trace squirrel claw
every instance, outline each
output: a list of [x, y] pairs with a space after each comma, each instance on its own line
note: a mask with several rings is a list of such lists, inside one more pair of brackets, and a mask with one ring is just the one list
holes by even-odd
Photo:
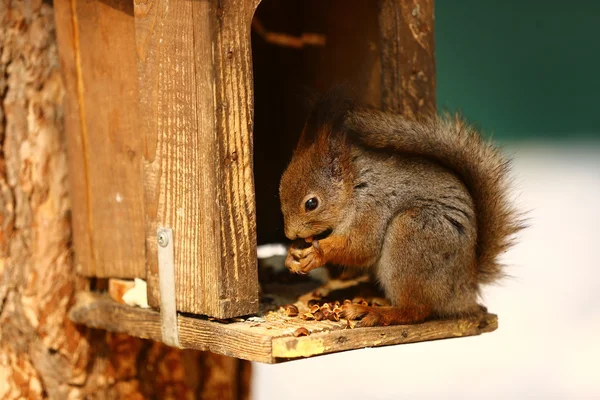
[[382, 323], [382, 315], [379, 310], [373, 307], [356, 304], [343, 306], [343, 310], [340, 316], [341, 319], [355, 320], [360, 319], [360, 321], [354, 326], [359, 327], [365, 327], [382, 326], [387, 324]]
[[375, 307], [358, 304], [350, 304], [342, 307], [342, 312], [340, 318], [352, 320], [361, 319], [355, 327], [363, 327], [382, 326], [418, 323], [424, 321], [429, 315], [427, 308], [417, 307], [406, 307], [402, 308], [390, 306], [382, 307]]
[[319, 252], [315, 251], [314, 247], [298, 248], [292, 246], [289, 250], [285, 263], [286, 267], [292, 272], [304, 275], [313, 269], [317, 268], [325, 264]]
[[289, 251], [292, 256], [297, 260], [301, 260], [310, 256], [314, 251], [315, 250], [313, 246], [309, 246], [311, 247], [302, 248], [298, 248], [292, 247]]

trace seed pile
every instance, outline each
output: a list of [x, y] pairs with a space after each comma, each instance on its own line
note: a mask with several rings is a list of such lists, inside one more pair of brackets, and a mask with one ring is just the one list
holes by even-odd
[[[326, 320], [334, 322], [338, 322], [342, 318], [344, 309], [349, 305], [359, 305], [375, 307], [390, 305], [387, 301], [379, 298], [368, 301], [361, 297], [356, 297], [351, 300], [350, 299], [329, 301], [313, 299], [309, 300], [305, 307], [301, 306], [302, 312], [295, 304], [288, 304], [280, 307], [287, 317], [297, 317], [307, 321], [322, 321]], [[297, 329], [294, 333], [295, 337], [310, 335], [310, 331], [303, 327]], [[347, 320], [348, 327], [354, 327], [354, 324]]]
[[308, 304], [309, 312], [304, 313], [299, 317], [305, 320], [314, 320], [319, 321], [324, 320], [328, 320], [336, 322], [340, 320], [340, 318], [342, 311], [341, 304], [339, 301], [331, 302], [326, 302], [321, 304], [316, 300], [310, 300]]

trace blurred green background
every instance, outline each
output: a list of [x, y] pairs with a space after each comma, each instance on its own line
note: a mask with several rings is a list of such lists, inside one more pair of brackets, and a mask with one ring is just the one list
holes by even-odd
[[569, 2], [531, 0], [527, 1], [509, 0], [467, 0], [455, 1], [441, 0], [435, 2], [436, 22], [437, 91], [438, 109], [459, 110], [488, 134], [501, 141], [546, 139], [557, 140], [579, 140], [600, 139], [600, 113], [598, 109], [600, 88], [600, 1], [584, 0]]

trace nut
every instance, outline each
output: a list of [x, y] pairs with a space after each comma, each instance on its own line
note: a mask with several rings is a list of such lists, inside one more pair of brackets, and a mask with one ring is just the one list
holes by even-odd
[[332, 321], [336, 322], [340, 320], [340, 319], [339, 315], [334, 312], [333, 312], [328, 315], [328, 319], [331, 321]]
[[294, 337], [307, 336], [310, 334], [308, 330], [306, 328], [302, 327], [301, 327], [297, 329], [293, 332]]
[[320, 321], [324, 319], [325, 319], [324, 313], [320, 311], [316, 311], [314, 314], [314, 318], [316, 321]]
[[339, 314], [343, 311], [342, 310], [340, 307], [336, 306], [333, 310], [334, 313]]
[[296, 306], [292, 304], [290, 304], [283, 306], [286, 315], [290, 317], [294, 317], [298, 315], [299, 311], [297, 307]]
[[350, 299], [346, 299], [343, 301], [343, 305], [347, 305], [352, 304], [352, 301]]
[[314, 319], [314, 315], [311, 313], [309, 312], [304, 314], [300, 317], [304, 320], [312, 320]]
[[337, 299], [333, 304], [333, 308], [340, 307], [341, 304], [339, 300], [338, 302]]
[[329, 304], [327, 303], [323, 304], [320, 308], [323, 312], [325, 310], [330, 310], [331, 308]]
[[319, 311], [320, 308], [318, 304], [315, 304], [310, 307], [310, 312], [314, 314], [315, 313], [318, 311]]
[[364, 306], [368, 306], [370, 304], [365, 300], [363, 300], [359, 303]]
[[312, 299], [308, 301], [308, 306], [311, 307], [314, 305], [318, 305], [319, 303], [319, 301], [315, 299]]

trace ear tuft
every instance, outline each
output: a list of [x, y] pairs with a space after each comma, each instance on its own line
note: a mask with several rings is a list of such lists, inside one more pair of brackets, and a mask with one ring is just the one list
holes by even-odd
[[350, 95], [350, 90], [348, 86], [344, 85], [338, 85], [333, 87], [326, 93], [316, 99], [307, 119], [305, 126], [300, 139], [298, 147], [307, 147], [318, 141], [326, 141], [335, 140], [340, 136], [345, 136], [345, 122], [348, 115], [356, 106]]

